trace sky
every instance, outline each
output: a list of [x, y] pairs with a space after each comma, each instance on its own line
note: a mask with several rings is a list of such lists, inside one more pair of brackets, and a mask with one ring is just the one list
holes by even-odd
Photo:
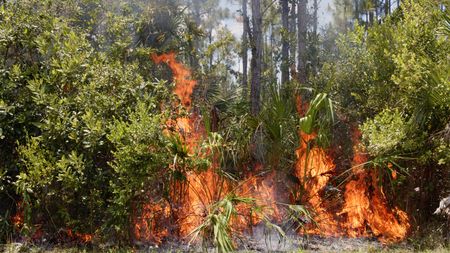
[[[236, 17], [242, 15], [237, 11], [241, 9], [241, 1], [233, 0], [220, 0], [220, 6], [224, 8], [229, 8], [230, 18], [226, 19], [222, 21], [222, 25], [227, 27], [234, 35], [238, 40], [242, 35], [242, 23], [237, 21]], [[332, 15], [329, 11], [329, 6], [332, 5], [332, 0], [318, 0], [319, 6], [318, 16], [319, 22], [319, 32], [320, 28], [328, 24], [332, 21]], [[233, 67], [235, 71], [241, 71], [242, 67], [242, 61], [237, 61], [235, 66]], [[309, 3], [312, 7], [312, 0], [309, 1]], [[250, 14], [251, 10], [249, 7], [248, 11]], [[275, 0], [273, 1], [279, 1]]]
[[[237, 11], [241, 9], [240, 1], [220, 0], [220, 5], [229, 9], [231, 16], [230, 18], [223, 21], [223, 25], [227, 27], [235, 36], [239, 38], [242, 33], [242, 23], [237, 22], [236, 16], [241, 15]], [[328, 10], [328, 6], [332, 4], [332, 0], [319, 0], [319, 28], [331, 22], [332, 18], [331, 14]], [[311, 2], [313, 1], [308, 1]], [[250, 8], [249, 11], [250, 13]]]

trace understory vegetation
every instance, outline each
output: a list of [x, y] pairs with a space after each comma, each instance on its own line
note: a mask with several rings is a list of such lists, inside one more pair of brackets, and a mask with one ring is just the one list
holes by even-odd
[[[171, 184], [185, 181], [189, 173], [205, 171], [214, 164], [218, 175], [232, 182], [244, 179], [256, 164], [263, 164], [266, 171], [273, 170], [286, 175], [286, 186], [297, 183], [292, 171], [297, 158], [295, 152], [300, 142], [299, 132], [318, 134], [312, 145], [323, 147], [336, 155], [337, 164], [351, 168], [351, 127], [359, 128], [363, 146], [369, 158], [368, 162], [381, 176], [379, 181], [390, 204], [399, 206], [410, 215], [412, 226], [408, 242], [413, 248], [423, 250], [449, 246], [449, 217], [433, 215], [441, 199], [450, 195], [450, 19], [448, 2], [429, 0], [405, 0], [390, 13], [373, 22], [356, 19], [343, 27], [331, 26], [314, 34], [309, 26], [305, 38], [305, 80], [295, 68], [295, 32], [281, 27], [280, 1], [262, 1], [264, 42], [260, 58], [252, 58], [248, 81], [240, 66], [243, 50], [254, 52], [255, 24], [247, 24], [251, 31], [246, 50], [240, 40], [221, 24], [220, 18], [226, 19], [230, 14], [220, 7], [219, 1], [74, 0], [66, 1], [34, 0], [6, 1], [0, 2], [0, 243], [22, 242], [59, 244], [75, 246], [68, 234], [92, 235], [91, 245], [113, 243], [130, 248], [134, 242], [131, 226], [135, 204], [148, 200], [172, 201]], [[228, 194], [209, 207], [201, 225], [191, 232], [223, 253], [235, 250], [230, 222], [238, 213], [235, 205], [250, 204], [256, 214], [262, 208], [254, 199]], [[197, 84], [192, 96], [192, 108], [183, 107], [173, 91], [176, 84], [172, 71], [153, 62], [150, 55], [177, 51], [178, 60], [190, 68]], [[168, 122], [193, 115], [201, 118], [205, 133], [192, 152], [182, 137], [168, 134]], [[312, 219], [304, 202], [285, 207], [291, 211], [290, 224], [297, 230]], [[282, 63], [281, 41], [291, 43], [294, 55]], [[256, 60], [262, 64], [258, 85], [261, 95], [253, 95]], [[267, 220], [267, 225], [283, 236], [285, 227]], [[284, 69], [290, 73], [288, 80], [279, 80]], [[346, 177], [339, 175], [334, 185], [341, 185]], [[259, 111], [254, 111], [254, 101], [258, 103]], [[310, 107], [302, 111], [302, 106], [307, 103]]]

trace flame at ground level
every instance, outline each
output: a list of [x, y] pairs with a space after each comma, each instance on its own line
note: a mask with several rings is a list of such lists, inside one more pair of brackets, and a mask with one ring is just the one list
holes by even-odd
[[[377, 237], [381, 241], [387, 243], [401, 241], [406, 237], [410, 227], [407, 214], [396, 207], [390, 207], [382, 189], [378, 182], [378, 175], [374, 169], [365, 169], [360, 165], [366, 162], [367, 158], [359, 146], [359, 138], [354, 137], [353, 177], [345, 186], [342, 197], [331, 200], [323, 197], [336, 173], [333, 160], [323, 149], [309, 145], [316, 135], [300, 133], [302, 142], [296, 153], [297, 161], [294, 174], [300, 181], [298, 195], [293, 199], [301, 204], [305, 204], [312, 210], [315, 222], [306, 226], [306, 233], [328, 236], [371, 237]], [[169, 212], [175, 215], [175, 223], [178, 227], [178, 236], [184, 238], [203, 222], [208, 213], [210, 206], [223, 198], [232, 191], [239, 196], [254, 198], [257, 205], [265, 207], [266, 215], [274, 222], [282, 222], [284, 215], [283, 211], [279, 208], [278, 203], [282, 201], [275, 182], [276, 173], [272, 171], [263, 175], [258, 174], [262, 171], [262, 164], [257, 164], [254, 168], [250, 169], [246, 177], [239, 182], [233, 182], [216, 173], [217, 164], [212, 166], [206, 171], [199, 173], [191, 172], [187, 174], [186, 182], [177, 182], [172, 187], [172, 199], [175, 203], [170, 210], [164, 208], [158, 205], [148, 204], [144, 205], [144, 211], [152, 214], [143, 215], [148, 219], [160, 213], [167, 220]], [[246, 231], [251, 231], [251, 227], [260, 223], [264, 217], [261, 213], [252, 212], [250, 205], [237, 205], [239, 215], [231, 221], [230, 225], [235, 233], [240, 233]], [[164, 229], [164, 225], [155, 221], [136, 223], [135, 227], [141, 230], [145, 227], [154, 228], [145, 230], [143, 234], [136, 236], [142, 240], [159, 243], [170, 234]], [[187, 131], [186, 135], [195, 140], [186, 140], [189, 145], [195, 146], [202, 133], [191, 134]], [[180, 120], [188, 125], [183, 128], [193, 130], [194, 117], [190, 120]], [[341, 201], [340, 206], [334, 203]]]
[[[378, 184], [377, 172], [355, 166], [368, 161], [359, 147], [359, 134], [356, 130], [352, 140], [354, 144], [353, 170], [353, 178], [345, 185], [343, 197], [333, 199], [324, 197], [326, 192], [333, 188], [332, 180], [336, 175], [336, 167], [332, 159], [323, 148], [312, 145], [315, 135], [299, 133], [301, 141], [299, 147], [296, 151], [297, 159], [294, 172], [300, 183], [292, 197], [294, 204], [305, 204], [311, 209], [316, 223], [307, 225], [306, 232], [328, 236], [339, 236], [360, 237], [375, 236], [384, 242], [396, 242], [405, 238], [410, 227], [407, 215], [396, 207], [390, 208], [382, 189]], [[205, 220], [211, 205], [231, 192], [241, 196], [254, 198], [257, 205], [266, 207], [267, 215], [273, 222], [280, 222], [283, 218], [283, 213], [276, 204], [286, 199], [279, 193], [275, 183], [276, 172], [271, 172], [262, 176], [257, 174], [263, 165], [258, 165], [250, 170], [241, 182], [233, 182], [216, 173], [217, 164], [213, 165], [202, 173], [190, 172], [186, 174], [186, 180], [182, 182], [174, 182], [171, 186], [170, 198], [173, 202], [170, 206], [151, 202], [141, 205], [139, 218], [133, 220], [134, 234], [137, 240], [150, 241], [161, 243], [164, 238], [172, 235], [160, 221], [170, 219], [177, 225], [177, 236], [184, 238]], [[191, 105], [191, 94], [196, 82], [189, 79], [190, 71], [175, 60], [175, 53], [151, 56], [156, 63], [166, 62], [173, 72], [176, 85], [174, 92], [180, 98], [182, 105], [189, 109]], [[190, 118], [180, 118], [167, 124], [174, 132], [167, 134], [179, 134], [192, 154], [200, 141], [206, 134], [198, 117], [194, 115]], [[248, 205], [237, 205], [239, 216], [232, 220], [230, 225], [235, 232], [242, 232], [261, 222], [264, 217], [260, 214], [252, 212]], [[298, 98], [298, 110], [301, 115], [306, 109]]]
[[299, 189], [297, 199], [300, 198], [300, 203], [307, 204], [310, 208], [314, 210], [314, 218], [317, 226], [310, 225], [307, 229], [307, 233], [322, 234], [328, 236], [338, 235], [338, 226], [333, 215], [326, 211], [325, 202], [321, 195], [322, 192], [328, 184], [335, 169], [332, 159], [326, 154], [324, 150], [318, 147], [312, 146], [311, 142], [316, 137], [315, 134], [308, 134], [300, 133], [300, 147], [296, 150], [297, 162], [295, 166], [295, 175], [300, 181]]
[[[214, 164], [204, 172], [187, 172], [185, 181], [176, 181], [171, 184], [170, 198], [173, 203], [168, 207], [163, 207], [161, 203], [144, 203], [133, 208], [133, 233], [136, 240], [160, 243], [162, 239], [168, 235], [168, 229], [157, 228], [158, 220], [167, 219], [169, 212], [172, 219], [177, 224], [177, 235], [182, 238], [186, 236], [202, 223], [210, 210], [211, 205], [220, 200], [230, 193], [255, 199], [256, 205], [264, 207], [267, 211], [267, 218], [280, 221], [281, 215], [275, 203], [276, 198], [274, 180], [274, 173], [270, 173], [264, 178], [255, 176], [256, 172], [261, 172], [261, 165], [256, 165], [241, 183], [232, 182], [224, 177], [219, 175], [215, 171], [218, 166]], [[168, 65], [174, 75], [175, 87], [174, 92], [179, 98], [182, 104], [186, 109], [190, 109], [191, 103], [191, 95], [197, 82], [190, 80], [190, 70], [176, 60], [176, 53], [171, 53], [159, 55], [154, 54], [150, 57], [157, 64], [164, 62]], [[167, 127], [165, 134], [170, 135], [178, 135], [190, 153], [194, 154], [199, 142], [205, 135], [205, 131], [197, 114], [192, 114], [190, 118], [181, 117], [166, 123]], [[242, 231], [260, 222], [264, 217], [260, 214], [252, 212], [250, 206], [244, 204], [236, 206], [240, 215], [231, 221], [231, 227], [237, 231]], [[236, 188], [237, 184], [241, 186]]]
[[[344, 197], [345, 200], [343, 208], [340, 214], [347, 216], [347, 222], [343, 224], [347, 232], [350, 237], [370, 236], [369, 231], [374, 236], [378, 237], [382, 242], [394, 242], [403, 240], [406, 237], [410, 227], [409, 219], [406, 213], [397, 207], [390, 208], [382, 188], [379, 183], [378, 175], [374, 169], [366, 169], [360, 166], [368, 160], [359, 142], [360, 132], [355, 128], [352, 138], [354, 144], [353, 149], [354, 156], [353, 161], [353, 168], [352, 170], [354, 178], [346, 185]], [[366, 230], [369, 226], [370, 231]]]
[[352, 140], [354, 144], [353, 151], [354, 155], [352, 165], [353, 179], [346, 184], [342, 205], [341, 211], [337, 212], [335, 205], [329, 200], [322, 197], [329, 188], [334, 188], [329, 183], [335, 172], [335, 166], [332, 159], [328, 156], [324, 150], [318, 147], [308, 147], [316, 136], [300, 133], [302, 143], [297, 151], [297, 161], [295, 173], [301, 183], [300, 187], [302, 203], [307, 203], [314, 212], [313, 217], [317, 224], [313, 226], [307, 226], [307, 233], [319, 234], [327, 236], [337, 236], [364, 237], [375, 236], [383, 242], [397, 242], [406, 238], [410, 226], [407, 214], [396, 207], [390, 208], [382, 188], [379, 184], [378, 175], [374, 169], [366, 169], [361, 166], [367, 159], [359, 143], [360, 133], [356, 129]]

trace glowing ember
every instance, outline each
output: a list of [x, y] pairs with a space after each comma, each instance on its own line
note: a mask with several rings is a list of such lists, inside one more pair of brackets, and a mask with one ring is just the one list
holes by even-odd
[[11, 218], [12, 223], [16, 229], [21, 229], [24, 223], [24, 210], [23, 203], [22, 201], [18, 201], [16, 205], [16, 214], [13, 216]]
[[74, 240], [84, 243], [88, 243], [92, 241], [93, 237], [93, 235], [92, 234], [82, 233], [77, 232], [73, 233], [72, 229], [67, 229], [66, 232], [68, 237], [73, 239]]
[[158, 203], [143, 203], [141, 207], [141, 213], [139, 214], [135, 213], [133, 220], [134, 227], [133, 228], [133, 234], [135, 239], [139, 241], [153, 242], [159, 244], [163, 241], [161, 240], [166, 237], [169, 233], [168, 228], [163, 224], [168, 224], [168, 220], [170, 216], [170, 210], [169, 206], [164, 203]]

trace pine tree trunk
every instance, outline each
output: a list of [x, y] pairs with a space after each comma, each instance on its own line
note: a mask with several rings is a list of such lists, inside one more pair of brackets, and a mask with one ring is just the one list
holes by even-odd
[[[201, 45], [200, 41], [198, 40], [194, 40], [193, 43], [193, 48], [192, 52], [194, 52], [189, 55], [189, 59], [191, 68], [195, 69], [199, 69], [200, 66], [198, 57], [198, 53], [200, 49]], [[195, 0], [193, 1], [192, 2], [193, 6], [192, 6], [194, 13], [194, 20], [197, 27], [201, 26], [202, 21], [201, 20], [200, 9], [201, 9], [199, 0]]]
[[298, 25], [297, 29], [298, 31], [298, 55], [297, 66], [298, 78], [301, 84], [305, 84], [307, 80], [306, 57], [307, 56], [306, 52], [307, 24], [306, 25], [307, 19], [307, 0], [300, 0], [297, 5]]
[[281, 83], [283, 84], [289, 81], [289, 32], [289, 11], [288, 0], [280, 0], [281, 1], [282, 17], [282, 24], [283, 28], [282, 39], [282, 53], [281, 74]]
[[252, 22], [253, 28], [251, 45], [252, 43], [252, 50], [251, 71], [252, 75], [251, 86], [251, 111], [252, 115], [256, 116], [260, 111], [260, 90], [261, 82], [262, 60], [263, 39], [262, 36], [262, 20], [260, 0], [251, 0], [252, 16]]
[[311, 63], [312, 61], [312, 68], [313, 74], [317, 74], [318, 64], [318, 16], [318, 0], [314, 0], [313, 3], [313, 45], [311, 54], [312, 56]]
[[372, 25], [374, 24], [374, 12], [373, 11], [369, 11], [369, 24]]
[[247, 101], [247, 97], [248, 93], [247, 94], [248, 86], [248, 75], [247, 77], [248, 69], [247, 71], [248, 65], [248, 41], [249, 25], [249, 21], [247, 11], [247, 7], [248, 1], [246, 0], [242, 0], [242, 5], [243, 25], [242, 46], [242, 59], [243, 71], [242, 82], [243, 96]]
[[[297, 34], [296, 27], [297, 29], [297, 24], [296, 5], [296, 1], [298, 0], [293, 0], [291, 4], [291, 14], [290, 12], [291, 19], [289, 28], [290, 30], [290, 35], [294, 38], [296, 38]], [[297, 48], [296, 42], [295, 44], [296, 39], [294, 39], [294, 42], [290, 44], [290, 60], [291, 76], [293, 77], [297, 76], [295, 75], [296, 69], [296, 46]]]
[[354, 0], [354, 19], [358, 21], [359, 21], [360, 11], [360, 9], [359, 0]]
[[384, 5], [385, 12], [385, 16], [388, 16], [390, 13], [390, 8], [391, 4], [390, 0], [385, 0], [385, 7]]

